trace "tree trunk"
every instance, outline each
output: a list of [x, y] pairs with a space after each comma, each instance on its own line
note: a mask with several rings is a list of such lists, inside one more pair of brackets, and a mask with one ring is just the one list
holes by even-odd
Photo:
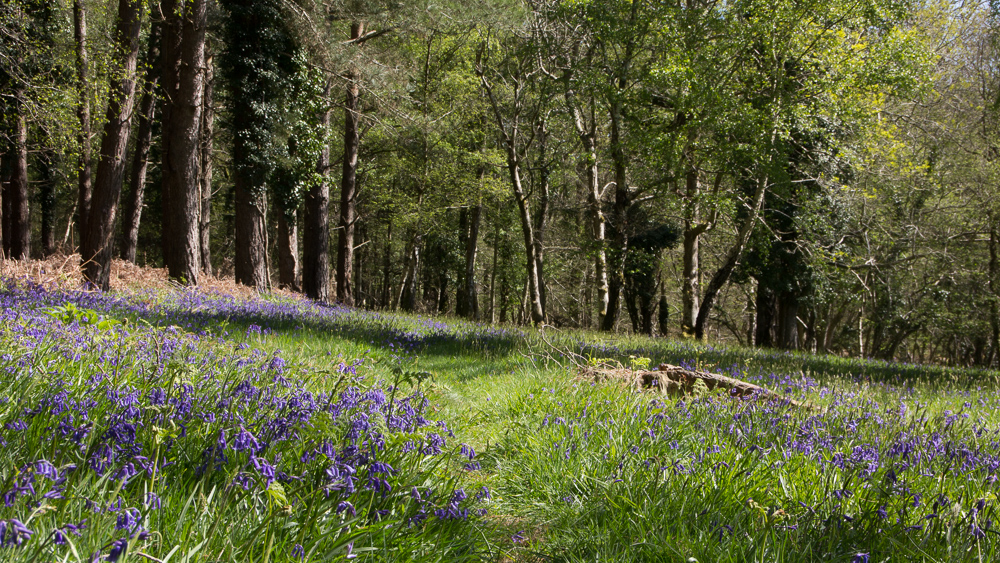
[[[263, 190], [255, 186], [249, 186], [247, 180], [240, 174], [236, 174], [234, 178], [236, 220], [235, 225], [235, 276], [237, 283], [263, 290], [268, 287], [265, 255], [266, 243]], [[238, 144], [233, 148], [238, 150]]]
[[213, 163], [212, 155], [213, 151], [214, 121], [215, 114], [213, 105], [214, 97], [214, 58], [210, 50], [210, 45], [206, 40], [204, 89], [203, 93], [201, 123], [199, 138], [200, 142], [200, 204], [199, 227], [200, 261], [203, 273], [208, 276], [212, 276], [211, 249], [211, 217], [212, 197]]
[[703, 341], [705, 337], [705, 328], [715, 300], [718, 294], [727, 282], [741, 257], [757, 221], [766, 191], [766, 178], [759, 178], [757, 184], [754, 196], [749, 206], [748, 215], [739, 229], [736, 239], [730, 248], [722, 265], [715, 273], [706, 288], [697, 318], [695, 328], [695, 338]]
[[780, 316], [779, 323], [780, 344], [783, 349], [796, 350], [799, 348], [798, 313], [798, 300], [796, 294], [789, 292], [784, 292], [779, 299], [779, 312]]
[[[468, 302], [466, 298], [467, 285], [465, 281], [466, 269], [459, 270], [459, 276], [456, 291], [456, 300], [455, 315], [461, 317], [468, 317]], [[469, 230], [469, 213], [467, 207], [462, 207], [459, 211], [459, 246], [464, 252], [468, 244]]]
[[403, 310], [408, 312], [412, 312], [416, 310], [417, 293], [417, 284], [420, 262], [420, 254], [421, 236], [417, 233], [413, 238], [407, 254], [404, 277], [401, 283], [400, 296], [398, 302], [398, 307]]
[[635, 292], [629, 283], [625, 283], [623, 289], [623, 299], [632, 327], [633, 334], [640, 334], [642, 322], [638, 306], [637, 292]]
[[391, 283], [392, 261], [391, 259], [393, 222], [391, 215], [388, 222], [385, 247], [384, 251], [382, 268], [383, 272], [383, 280], [380, 295], [380, 304], [382, 308], [387, 309], [391, 308], [392, 304], [392, 295], [393, 295]]
[[773, 321], [775, 304], [775, 300], [773, 292], [768, 288], [763, 286], [758, 282], [755, 307], [756, 311], [756, 329], [753, 341], [753, 345], [757, 347], [773, 347], [773, 342], [771, 334]]
[[135, 102], [136, 67], [138, 54], [142, 3], [138, 0], [119, 0], [114, 46], [115, 55], [111, 66], [108, 105], [91, 205], [82, 251], [83, 271], [86, 280], [104, 290], [110, 287], [110, 271], [115, 221], [124, 173], [124, 160]]
[[991, 305], [991, 321], [992, 337], [991, 364], [1000, 357], [1000, 305], [998, 301], [1000, 297], [1000, 227], [998, 227], [996, 217], [990, 215], [990, 232], [989, 251], [990, 255], [989, 266], [989, 286], [992, 294]]
[[30, 221], [27, 138], [27, 120], [24, 114], [23, 93], [17, 91], [14, 102], [17, 106], [17, 114], [14, 119], [14, 157], [12, 175], [8, 184], [8, 189], [4, 196], [5, 211], [4, 216], [8, 228], [4, 235], [4, 244], [7, 257], [11, 259], [30, 259]]
[[641, 320], [641, 332], [649, 336], [653, 336], [654, 332], [654, 326], [653, 319], [656, 306], [655, 298], [656, 296], [656, 291], [654, 288], [653, 291], [641, 291], [639, 297], [639, 309]]
[[78, 170], [77, 228], [82, 247], [83, 236], [87, 231], [87, 222], [92, 196], [92, 179], [91, 114], [88, 78], [88, 62], [86, 12], [83, 0], [75, 0], [73, 4], [74, 32], [76, 47], [76, 57], [79, 98], [78, 97], [77, 115], [80, 125], [78, 140], [80, 147]]
[[661, 293], [658, 306], [658, 322], [659, 336], [666, 337], [669, 335], [669, 304], [666, 297], [662, 292], [662, 286], [661, 289]]
[[479, 231], [481, 220], [482, 205], [480, 204], [472, 208], [465, 248], [465, 269], [464, 280], [465, 286], [464, 295], [466, 302], [465, 308], [467, 317], [473, 320], [479, 320], [478, 286], [476, 280], [476, 261], [478, 250]]
[[7, 246], [8, 226], [6, 217], [9, 212], [7, 199], [8, 185], [10, 181], [12, 173], [11, 161], [13, 160], [10, 155], [0, 153], [0, 185], [0, 261], [6, 258]]
[[[686, 196], [685, 222], [683, 247], [682, 300], [682, 334], [687, 337], [694, 337], [694, 330], [700, 308], [699, 299], [701, 282], [700, 259], [700, 237], [711, 227], [710, 223], [701, 221], [698, 198], [700, 189], [698, 171], [693, 164], [689, 163], [685, 174]], [[694, 160], [689, 147], [685, 152], [687, 159]]]
[[[312, 186], [305, 198], [304, 217], [303, 265], [302, 284], [304, 292], [309, 298], [324, 302], [329, 299], [329, 183], [330, 151], [329, 143], [325, 140], [317, 165], [317, 171], [322, 177], [322, 181]], [[328, 107], [322, 115], [321, 126], [325, 132], [329, 129], [332, 111]], [[329, 101], [332, 85], [328, 81], [324, 90], [324, 101]]]
[[300, 264], [298, 258], [298, 240], [297, 219], [294, 211], [287, 212], [278, 208], [278, 236], [279, 258], [279, 288], [290, 289], [294, 291], [299, 291], [299, 285], [298, 281]]
[[[165, 0], [163, 5], [171, 8], [165, 15], [167, 19], [164, 34], [170, 47], [164, 51], [164, 73], [163, 82], [166, 108], [162, 125], [162, 159], [163, 193], [168, 194], [168, 205], [163, 208], [170, 217], [168, 252], [165, 257], [170, 277], [192, 285], [197, 285], [201, 270], [200, 218], [201, 212], [200, 183], [200, 136], [204, 90], [205, 38], [207, 23], [206, 0], [185, 0], [179, 13], [171, 0]], [[179, 33], [179, 40], [171, 36]]]
[[[354, 249], [354, 236], [356, 209], [356, 176], [359, 142], [359, 91], [357, 71], [352, 69], [348, 74], [345, 103], [344, 153], [342, 174], [340, 215], [338, 225], [338, 247], [336, 280], [337, 284], [337, 300], [346, 305], [353, 305], [352, 272]], [[354, 22], [351, 27], [351, 40], [358, 40], [364, 33], [364, 23]]]
[[548, 312], [544, 268], [544, 239], [548, 220], [550, 187], [549, 182], [549, 169], [547, 159], [547, 144], [548, 134], [544, 118], [539, 124], [537, 137], [539, 150], [538, 155], [538, 204], [534, 216], [535, 223], [534, 228], [534, 239], [533, 250], [538, 276], [538, 289], [542, 312]]
[[527, 282], [526, 291], [531, 323], [536, 325], [545, 322], [545, 313], [541, 293], [540, 273], [538, 268], [539, 262], [535, 253], [536, 249], [534, 226], [527, 198], [523, 189], [519, 161], [512, 146], [508, 146], [508, 167], [513, 187], [514, 195], [519, 211], [525, 248]]
[[569, 72], [565, 76], [566, 85], [565, 92], [566, 102], [572, 116], [577, 135], [581, 140], [586, 167], [587, 198], [591, 224], [591, 234], [594, 246], [595, 274], [597, 288], [598, 324], [602, 325], [608, 309], [608, 281], [605, 233], [606, 223], [602, 207], [602, 196], [599, 181], [596, 144], [596, 126], [592, 120], [592, 125], [588, 128], [569, 81], [571, 76]]
[[608, 309], [601, 326], [601, 331], [613, 331], [616, 324], [621, 306], [621, 295], [624, 282], [624, 266], [628, 244], [627, 215], [630, 204], [630, 196], [627, 183], [627, 166], [622, 137], [622, 110], [617, 101], [612, 107], [610, 113], [612, 126], [610, 140], [615, 179], [615, 201], [613, 211], [613, 228], [614, 236], [611, 254], [613, 258], [609, 281]]
[[130, 180], [131, 189], [124, 203], [121, 250], [121, 258], [135, 264], [139, 230], [144, 201], [145, 184], [148, 166], [156, 104], [155, 88], [159, 79], [158, 72], [159, 45], [162, 26], [158, 22], [154, 22], [148, 39], [147, 56], [147, 69], [139, 111], [139, 121], [135, 140]]
[[492, 260], [490, 274], [489, 305], [489, 321], [491, 325], [497, 322], [496, 305], [496, 285], [498, 261], [498, 254], [500, 243], [500, 221], [496, 220], [495, 227]]
[[700, 238], [701, 232], [700, 225], [695, 225], [690, 221], [685, 222], [683, 249], [682, 298], [682, 319], [681, 326], [683, 335], [689, 337], [694, 336], [694, 330], [699, 310], [700, 278]]
[[37, 157], [37, 165], [39, 173], [39, 203], [41, 219], [41, 241], [43, 257], [48, 257], [56, 252], [56, 237], [55, 233], [56, 219], [56, 178], [53, 170], [56, 166], [55, 153], [52, 149], [46, 149]]

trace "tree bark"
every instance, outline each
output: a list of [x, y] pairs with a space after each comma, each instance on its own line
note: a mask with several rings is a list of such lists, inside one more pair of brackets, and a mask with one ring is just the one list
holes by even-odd
[[74, 30], [76, 49], [77, 78], [79, 94], [77, 114], [80, 125], [78, 140], [80, 147], [78, 174], [77, 228], [82, 247], [83, 236], [87, 231], [87, 220], [90, 208], [92, 193], [92, 177], [91, 114], [88, 75], [88, 63], [86, 10], [83, 0], [75, 0], [73, 4]]
[[156, 102], [155, 89], [159, 79], [159, 49], [161, 26], [158, 22], [154, 22], [150, 33], [147, 51], [147, 70], [143, 88], [143, 95], [140, 102], [138, 127], [135, 140], [130, 180], [131, 189], [124, 203], [121, 250], [121, 258], [135, 264], [139, 230], [144, 201], [145, 186], [152, 140], [152, 132], [155, 115]]
[[400, 295], [398, 301], [398, 307], [403, 310], [409, 312], [415, 311], [418, 291], [417, 284], [420, 263], [421, 237], [419, 234], [415, 234], [408, 250], [405, 264], [404, 277], [401, 283]]
[[701, 232], [698, 226], [687, 220], [685, 222], [683, 248], [682, 299], [682, 312], [681, 327], [683, 336], [693, 336], [699, 310], [700, 278], [700, 238]]
[[512, 147], [508, 147], [508, 167], [513, 188], [515, 200], [518, 206], [525, 246], [527, 283], [526, 288], [531, 323], [537, 325], [545, 322], [545, 313], [541, 293], [540, 272], [538, 268], [539, 262], [535, 253], [536, 245], [534, 227], [527, 197], [523, 189], [520, 168], [520, 163]]
[[658, 326], [659, 336], [664, 337], [668, 336], [669, 332], [669, 304], [666, 297], [662, 292], [662, 284], [661, 286], [661, 293], [658, 306]]
[[0, 183], [0, 260], [6, 259], [7, 253], [7, 239], [8, 233], [7, 214], [9, 213], [7, 197], [8, 187], [12, 173], [11, 161], [13, 160], [12, 155], [9, 155], [0, 153]]
[[1000, 305], [998, 301], [1000, 297], [1000, 227], [997, 223], [997, 218], [991, 214], [990, 219], [990, 232], [989, 251], [990, 255], [989, 266], [989, 286], [992, 294], [991, 309], [992, 347], [990, 365], [1000, 357]]
[[141, 2], [137, 0], [119, 0], [114, 46], [115, 53], [110, 74], [109, 100], [96, 177], [92, 197], [90, 214], [82, 248], [83, 273], [86, 280], [104, 290], [109, 288], [114, 228], [124, 172], [124, 160], [135, 102], [136, 69], [141, 25]]
[[780, 344], [783, 349], [796, 350], [799, 348], [798, 311], [799, 306], [797, 296], [793, 293], [789, 292], [785, 292], [780, 296], [779, 303], [780, 322], [779, 323], [781, 339]]
[[290, 289], [294, 291], [299, 291], [298, 279], [300, 266], [298, 258], [298, 231], [295, 211], [287, 212], [278, 208], [278, 236], [279, 258], [279, 288]]
[[[248, 180], [238, 173], [234, 178], [236, 220], [235, 225], [236, 244], [235, 255], [235, 277], [237, 282], [260, 290], [266, 289], [268, 284], [265, 255], [266, 243], [263, 190], [259, 187], [248, 185]], [[237, 143], [235, 149], [241, 146]]]
[[[338, 247], [336, 280], [337, 284], [337, 301], [346, 305], [353, 305], [352, 272], [354, 249], [354, 235], [356, 212], [356, 176], [359, 141], [359, 91], [357, 70], [352, 69], [348, 74], [345, 103], [344, 155], [343, 161], [339, 220], [338, 225]], [[364, 23], [355, 21], [351, 27], [351, 40], [356, 41], [364, 34]]]
[[500, 244], [500, 220], [495, 221], [495, 228], [493, 250], [490, 274], [489, 307], [489, 321], [491, 325], [497, 322], [496, 307], [496, 285], [498, 262], [498, 252]]
[[213, 272], [211, 258], [211, 209], [212, 205], [213, 161], [212, 157], [213, 149], [214, 125], [214, 58], [210, 49], [210, 45], [206, 40], [204, 91], [203, 95], [200, 134], [200, 205], [199, 228], [200, 258], [202, 272], [208, 276], [212, 276]]
[[470, 215], [469, 229], [465, 249], [465, 271], [464, 278], [465, 288], [464, 295], [466, 302], [465, 308], [467, 317], [473, 320], [479, 320], [479, 314], [478, 286], [476, 280], [476, 261], [478, 250], [479, 231], [481, 219], [482, 205], [480, 204], [472, 208]]
[[603, 320], [607, 313], [609, 296], [606, 249], [606, 222], [602, 207], [602, 196], [599, 181], [596, 141], [596, 120], [591, 119], [591, 125], [587, 127], [582, 111], [577, 102], [575, 93], [570, 86], [571, 73], [564, 75], [565, 84], [565, 98], [577, 134], [582, 144], [586, 168], [587, 200], [591, 223], [591, 234], [594, 245], [595, 277], [597, 286], [598, 326], [603, 325]]
[[545, 121], [543, 118], [539, 124], [537, 133], [538, 139], [538, 190], [539, 196], [534, 218], [533, 252], [538, 274], [538, 290], [542, 311], [548, 311], [544, 267], [544, 240], [549, 210], [549, 198], [550, 194], [549, 173], [547, 158], [547, 142], [548, 134]]
[[385, 247], [384, 251], [382, 268], [383, 272], [383, 279], [380, 294], [380, 306], [385, 309], [391, 308], [392, 304], [392, 298], [391, 275], [392, 267], [391, 255], [393, 227], [392, 217], [390, 216], [388, 221]]
[[13, 168], [7, 191], [4, 195], [5, 212], [4, 219], [8, 228], [3, 242], [8, 259], [30, 259], [30, 218], [28, 172], [27, 131], [27, 121], [24, 113], [23, 92], [16, 92], [14, 102], [17, 106], [17, 114], [14, 119], [14, 153]]
[[[197, 285], [201, 270], [200, 219], [201, 204], [200, 193], [200, 135], [204, 89], [205, 41], [207, 22], [207, 0], [186, 0], [178, 11], [173, 0], [164, 0], [166, 21], [164, 32], [165, 41], [163, 82], [165, 99], [162, 146], [163, 193], [168, 194], [167, 203], [163, 210], [170, 216], [169, 240], [165, 258], [170, 277], [191, 285]], [[179, 34], [179, 39], [172, 35]]]
[[756, 313], [756, 328], [753, 340], [753, 345], [757, 347], [773, 347], [773, 342], [771, 334], [772, 329], [775, 305], [775, 300], [774, 293], [767, 287], [762, 285], [758, 282], [755, 307]]
[[696, 322], [695, 329], [695, 338], [704, 341], [706, 324], [715, 300], [718, 294], [729, 279], [740, 259], [757, 221], [766, 191], [767, 186], [766, 179], [762, 177], [758, 180], [754, 195], [749, 206], [748, 215], [738, 231], [736, 240], [730, 248], [722, 265], [715, 273], [706, 288]]
[[[329, 299], [329, 185], [330, 149], [329, 142], [325, 142], [317, 164], [317, 171], [322, 177], [321, 182], [313, 185], [305, 198], [304, 215], [303, 265], [302, 284], [304, 292], [309, 298], [324, 302]], [[327, 108], [322, 115], [321, 124], [324, 132], [329, 131], [332, 109]], [[327, 82], [324, 91], [324, 102], [330, 99], [332, 84]]]
[[[686, 201], [683, 249], [682, 296], [682, 334], [687, 337], [693, 337], [700, 307], [699, 299], [701, 282], [700, 259], [700, 238], [711, 226], [711, 222], [703, 222], [700, 216], [700, 206], [698, 201], [700, 189], [698, 170], [690, 161], [685, 174]], [[693, 162], [692, 152], [689, 147], [685, 151], [686, 157]]]
[[522, 105], [521, 97], [524, 85], [519, 82], [515, 87], [515, 97], [518, 108], [514, 117], [509, 121], [504, 119], [491, 85], [480, 69], [481, 84], [489, 98], [494, 117], [503, 137], [509, 176], [514, 197], [519, 212], [525, 251], [526, 275], [525, 294], [532, 324], [536, 325], [545, 322], [544, 302], [542, 296], [540, 263], [537, 251], [535, 236], [535, 223], [532, 218], [528, 197], [524, 190], [521, 172], [521, 158], [518, 145], [521, 132], [518, 121]]
[[622, 137], [622, 109], [617, 102], [612, 105], [610, 113], [612, 126], [610, 139], [615, 181], [615, 201], [613, 209], [613, 229], [614, 235], [612, 252], [613, 262], [609, 276], [609, 286], [608, 309], [601, 325], [601, 331], [612, 331], [616, 325], [621, 307], [621, 295], [624, 282], [624, 266], [628, 245], [627, 216], [631, 202], [627, 182], [627, 166]]

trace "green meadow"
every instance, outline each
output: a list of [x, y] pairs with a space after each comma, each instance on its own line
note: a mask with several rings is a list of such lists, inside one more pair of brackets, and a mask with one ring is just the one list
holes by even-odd
[[[58, 291], [7, 281], [0, 321], [0, 554], [4, 561], [722, 561], [996, 561], [997, 477], [1000, 467], [997, 373], [697, 344], [692, 342], [545, 329], [489, 327], [472, 323], [329, 307], [283, 297], [238, 298], [187, 291], [108, 294]], [[643, 368], [669, 363], [731, 375], [809, 404], [802, 408], [762, 397], [736, 398], [703, 390], [679, 397], [580, 376], [578, 366], [588, 364]]]

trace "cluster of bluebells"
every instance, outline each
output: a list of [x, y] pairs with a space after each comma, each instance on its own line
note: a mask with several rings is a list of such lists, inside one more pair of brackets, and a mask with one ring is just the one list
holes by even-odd
[[36, 308], [52, 307], [71, 304], [82, 309], [147, 321], [158, 326], [174, 326], [197, 335], [215, 331], [226, 337], [232, 331], [246, 337], [265, 336], [275, 331], [318, 330], [328, 334], [338, 334], [388, 349], [401, 357], [411, 356], [431, 346], [446, 345], [466, 350], [470, 353], [500, 354], [510, 352], [526, 336], [519, 330], [466, 322], [446, 324], [429, 317], [408, 317], [280, 296], [250, 297], [192, 290], [161, 291], [151, 290], [126, 293], [104, 293], [96, 291], [70, 291], [62, 289], [48, 289], [29, 280], [0, 280], [0, 306], [7, 308], [29, 303]]
[[[6, 390], [0, 402], [0, 548], [22, 548], [29, 545], [57, 547], [76, 541], [97, 548], [92, 558], [115, 561], [153, 536], [165, 554], [177, 539], [173, 526], [158, 526], [163, 510], [178, 510], [198, 482], [201, 490], [239, 495], [261, 521], [278, 498], [287, 514], [320, 514], [335, 527], [395, 518], [403, 529], [482, 516], [484, 495], [470, 497], [459, 487], [408, 488], [430, 465], [429, 456], [466, 455], [469, 469], [478, 468], [473, 451], [448, 445], [453, 435], [445, 422], [425, 418], [428, 402], [420, 393], [398, 396], [390, 385], [363, 378], [364, 359], [335, 361], [326, 379], [316, 378], [308, 389], [280, 353], [267, 353], [243, 343], [234, 344], [217, 335], [143, 323], [124, 323], [99, 326], [66, 320], [48, 312], [68, 302], [105, 311], [128, 311], [155, 320], [167, 311], [186, 311], [194, 323], [222, 314], [251, 320], [245, 336], [265, 335], [273, 324], [306, 321], [310, 310], [323, 306], [233, 300], [222, 296], [199, 300], [196, 293], [180, 292], [172, 306], [140, 296], [48, 292], [37, 286], [11, 283], [0, 295], [0, 386]], [[296, 535], [299, 553], [324, 538]], [[407, 437], [402, 448], [394, 437]]]
[[[897, 388], [892, 401], [878, 402], [868, 393], [820, 388], [810, 379], [784, 382], [790, 387], [826, 396], [827, 408], [799, 408], [760, 395], [738, 399], [715, 395], [666, 401], [646, 395], [599, 400], [600, 394], [574, 394], [571, 401], [551, 390], [524, 398], [545, 413], [528, 435], [512, 435], [510, 440], [533, 442], [539, 457], [533, 467], [555, 468], [540, 479], [557, 475], [556, 483], [532, 483], [527, 487], [546, 492], [548, 502], [575, 503], [575, 493], [596, 479], [646, 490], [651, 497], [678, 495], [688, 499], [712, 498], [720, 483], [796, 483], [788, 488], [767, 486], [768, 494], [756, 498], [739, 487], [742, 505], [762, 506], [773, 518], [771, 525], [787, 534], [828, 532], [830, 526], [860, 534], [872, 531], [969, 544], [986, 541], [997, 533], [996, 499], [1000, 493], [1000, 423], [990, 417], [998, 405], [992, 398], [977, 412], [971, 400], [963, 403], [965, 411], [944, 410], [931, 416], [910, 387]], [[737, 522], [723, 520], [725, 508], [709, 505], [701, 516], [721, 540], [730, 537]], [[951, 400], [961, 400], [966, 391], [951, 391]], [[684, 483], [684, 492], [669, 490], [676, 483]]]

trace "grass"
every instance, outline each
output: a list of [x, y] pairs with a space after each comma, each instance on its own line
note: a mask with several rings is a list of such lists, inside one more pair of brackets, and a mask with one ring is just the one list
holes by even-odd
[[[993, 561], [1000, 556], [995, 526], [1000, 460], [997, 373], [748, 349], [701, 346], [688, 342], [572, 331], [546, 332], [320, 306], [285, 296], [257, 298], [172, 290], [103, 294], [53, 290], [8, 280], [0, 296], [0, 446], [0, 556], [5, 561], [335, 561], [357, 558], [378, 561]], [[757, 398], [740, 400], [705, 393], [678, 399], [577, 378], [570, 356], [635, 365], [670, 363], [720, 371], [820, 406], [799, 410]]]

